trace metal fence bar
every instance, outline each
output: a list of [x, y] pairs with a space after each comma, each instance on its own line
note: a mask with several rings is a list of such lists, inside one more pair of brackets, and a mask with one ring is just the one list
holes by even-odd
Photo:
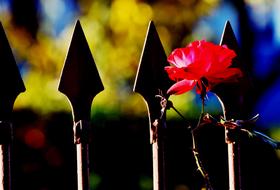
[[10, 137], [11, 138], [7, 141], [6, 142], [2, 141], [0, 145], [0, 166], [1, 170], [0, 175], [1, 182], [0, 187], [1, 190], [10, 190], [11, 188], [11, 164], [11, 144], [12, 136], [11, 131], [12, 133], [12, 127], [11, 123], [8, 123], [0, 122], [0, 124], [2, 136]]
[[145, 101], [148, 109], [150, 125], [150, 140], [152, 145], [153, 161], [153, 190], [167, 190], [167, 184], [165, 164], [165, 141], [166, 125], [165, 110], [162, 110], [160, 102], [160, 98], [155, 97], [159, 95], [166, 97], [166, 93], [167, 89], [171, 86], [172, 82], [168, 77], [166, 72], [164, 71], [164, 67], [168, 65], [166, 56], [165, 52], [163, 48], [155, 26], [152, 21], [149, 24], [149, 25], [140, 61], [134, 86], [134, 92], [141, 94]]
[[[238, 43], [234, 34], [233, 30], [229, 21], [228, 20], [225, 24], [224, 30], [221, 39], [220, 45], [225, 45], [236, 52], [237, 56], [233, 61], [233, 67], [240, 68], [244, 75], [238, 82], [230, 84], [223, 84], [219, 85], [214, 89], [212, 91], [217, 94], [221, 101], [224, 107], [224, 120], [239, 119], [247, 119], [248, 115], [245, 105], [246, 93], [250, 87], [248, 77], [240, 55]], [[240, 149], [236, 130], [227, 128], [225, 128], [225, 142], [227, 143], [228, 153], [228, 163], [229, 185], [229, 189], [234, 190], [236, 189], [241, 190], [241, 179], [240, 168], [239, 149]]]
[[76, 144], [77, 160], [77, 176], [78, 190], [89, 190], [89, 154], [88, 150], [89, 140], [90, 119], [91, 107], [92, 101], [95, 96], [104, 89], [103, 85], [101, 80], [93, 58], [88, 45], [79, 20], [78, 20], [76, 24], [69, 49], [61, 76], [60, 82], [58, 87], [59, 91], [66, 95], [72, 107], [73, 118], [73, 122], [74, 142]]
[[21, 77], [11, 49], [1, 22], [0, 25], [0, 87], [1, 85], [0, 94], [0, 167], [1, 165], [0, 173], [1, 181], [0, 185], [0, 189], [7, 190], [11, 190], [12, 183], [11, 182], [11, 164], [10, 166], [11, 158], [11, 145], [13, 137], [12, 114], [14, 102], [17, 97], [20, 93], [25, 91], [25, 87]]

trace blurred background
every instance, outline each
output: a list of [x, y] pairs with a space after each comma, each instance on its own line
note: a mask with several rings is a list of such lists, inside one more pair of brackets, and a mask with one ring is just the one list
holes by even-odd
[[[149, 21], [153, 19], [167, 56], [174, 48], [182, 47], [195, 40], [204, 39], [219, 44], [226, 20], [230, 21], [240, 46], [240, 52], [254, 86], [252, 93], [252, 103], [248, 109], [251, 115], [260, 114], [256, 129], [280, 141], [280, 120], [278, 108], [280, 101], [280, 0], [47, 0], [0, 0], [0, 18], [27, 90], [17, 97], [14, 107], [14, 116], [15, 136], [13, 160], [14, 189], [23, 188], [45, 190], [52, 189], [76, 189], [75, 152], [72, 138], [72, 121], [71, 108], [66, 97], [57, 90], [61, 71], [67, 54], [76, 21], [80, 21], [89, 45], [105, 89], [94, 98], [92, 106], [92, 117], [91, 170], [91, 189], [104, 190], [116, 189], [131, 190], [152, 190], [152, 162], [146, 106], [141, 96], [132, 92], [138, 65], [146, 34]], [[201, 189], [202, 179], [196, 169], [192, 158], [189, 133], [182, 128], [185, 122], [175, 113], [169, 110], [167, 117], [171, 127], [170, 134], [170, 188], [178, 190]], [[199, 99], [193, 91], [183, 95], [171, 97], [174, 106], [184, 115], [191, 120], [197, 120], [200, 110]], [[270, 166], [264, 167], [265, 173], [279, 162], [280, 152], [272, 150], [267, 154], [256, 149], [252, 158], [269, 155], [269, 159], [274, 159]], [[216, 99], [210, 95], [206, 108], [212, 114], [221, 113], [221, 109]]]

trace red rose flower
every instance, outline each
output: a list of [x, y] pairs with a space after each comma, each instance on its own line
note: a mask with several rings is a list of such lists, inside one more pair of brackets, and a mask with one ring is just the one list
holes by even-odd
[[191, 90], [196, 86], [196, 90], [198, 94], [202, 94], [212, 89], [215, 85], [219, 83], [232, 81], [242, 76], [242, 71], [238, 68], [230, 68], [233, 59], [236, 55], [235, 51], [228, 49], [226, 45], [221, 46], [202, 40], [200, 41], [194, 41], [184, 48], [179, 48], [174, 50], [168, 58], [168, 62], [169, 62], [174, 66], [168, 66], [164, 68], [168, 74], [170, 79], [176, 81], [176, 83], [170, 87], [167, 93], [171, 95], [172, 94], [181, 94]]

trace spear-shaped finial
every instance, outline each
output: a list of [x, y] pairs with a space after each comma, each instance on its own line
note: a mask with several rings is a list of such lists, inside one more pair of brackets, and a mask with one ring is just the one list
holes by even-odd
[[240, 68], [241, 64], [239, 58], [240, 57], [239, 52], [239, 46], [233, 30], [231, 25], [229, 21], [226, 21], [224, 28], [224, 30], [221, 38], [220, 45], [227, 45], [228, 48], [233, 50], [236, 51], [238, 59], [235, 59], [235, 60], [233, 64], [235, 64], [234, 66], [238, 67], [239, 66]]
[[10, 115], [12, 111], [14, 103], [15, 100], [20, 93], [25, 91], [25, 87], [20, 74], [7, 38], [3, 27], [1, 21], [0, 23], [0, 89], [0, 120], [6, 119], [10, 119]]
[[154, 190], [166, 190], [166, 178], [165, 169], [164, 150], [164, 146], [163, 133], [165, 122], [165, 110], [162, 114], [162, 108], [160, 103], [160, 99], [155, 96], [157, 95], [161, 95], [167, 99], [168, 98], [166, 93], [168, 88], [172, 85], [172, 81], [169, 78], [167, 74], [164, 70], [164, 67], [168, 65], [166, 55], [157, 32], [154, 23], [151, 21], [149, 24], [145, 42], [142, 53], [141, 58], [136, 77], [134, 87], [134, 92], [137, 92], [142, 95], [147, 105], [148, 110], [149, 114], [150, 126], [150, 133], [151, 141], [153, 148], [153, 174]]
[[89, 125], [92, 101], [95, 96], [104, 89], [103, 85], [101, 80], [89, 47], [80, 23], [78, 19], [76, 24], [67, 56], [65, 62], [60, 81], [58, 89], [61, 92], [66, 95], [72, 105], [72, 109], [74, 124], [73, 131], [74, 129], [74, 141], [76, 145], [77, 151], [77, 166], [78, 186], [78, 190], [89, 190], [89, 161], [88, 157]]
[[240, 69], [243, 74], [242, 78], [237, 79], [238, 82], [228, 83], [222, 83], [216, 86], [212, 91], [217, 94], [222, 101], [225, 107], [225, 113], [227, 118], [231, 119], [233, 118], [246, 119], [250, 116], [247, 115], [248, 110], [244, 106], [247, 93], [251, 88], [248, 77], [247, 73], [245, 70], [245, 65], [242, 64], [239, 46], [231, 25], [229, 21], [226, 21], [223, 33], [221, 38], [220, 45], [226, 45], [228, 48], [234, 50], [237, 55], [233, 60], [232, 66]]
[[1, 179], [0, 189], [10, 190], [11, 188], [10, 160], [10, 144], [12, 140], [12, 134], [13, 132], [11, 120], [11, 116], [13, 108], [14, 103], [17, 97], [20, 93], [25, 91], [25, 87], [16, 64], [12, 51], [10, 47], [3, 27], [0, 21], [0, 169], [0, 181]]
[[78, 121], [84, 119], [88, 120], [90, 117], [90, 110], [93, 98], [100, 92], [105, 89], [104, 88], [101, 80], [93, 58], [89, 47], [83, 31], [79, 19], [76, 24], [67, 56], [65, 62], [60, 81], [59, 86], [59, 91], [66, 95], [72, 105], [73, 116], [75, 121]]
[[141, 57], [136, 77], [133, 91], [141, 94], [145, 101], [146, 101], [150, 116], [151, 122], [160, 117], [161, 113], [160, 99], [155, 96], [161, 94], [167, 98], [166, 93], [168, 89], [173, 83], [169, 78], [167, 74], [164, 70], [164, 67], [169, 65], [167, 61], [167, 58], [159, 37], [155, 26], [153, 22], [154, 21], [150, 21], [146, 36], [145, 43], [143, 48]]

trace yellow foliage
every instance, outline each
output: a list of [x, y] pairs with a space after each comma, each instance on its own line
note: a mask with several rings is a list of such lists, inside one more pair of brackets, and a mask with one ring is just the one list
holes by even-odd
[[[142, 98], [138, 95], [133, 94], [132, 89], [140, 57], [146, 34], [149, 21], [154, 20], [156, 26], [163, 45], [168, 55], [174, 47], [185, 45], [185, 39], [189, 39], [190, 34], [192, 27], [199, 17], [206, 14], [218, 4], [219, 0], [204, 0], [196, 1], [192, 0], [188, 1], [178, 0], [171, 3], [168, 1], [157, 1], [153, 4], [149, 4], [144, 1], [132, 0], [114, 0], [109, 3], [105, 1], [99, 0], [91, 2], [79, 0], [80, 14], [76, 19], [80, 20], [83, 29], [100, 75], [105, 88], [106, 89], [95, 97], [93, 106], [96, 110], [93, 112], [113, 113], [135, 115], [146, 115], [146, 108]], [[32, 39], [26, 31], [11, 24], [8, 12], [2, 12], [1, 18], [5, 15], [6, 19], [4, 25], [17, 62], [21, 65], [22, 61], [27, 63], [27, 71], [22, 73], [27, 91], [19, 96], [15, 104], [15, 108], [29, 107], [43, 113], [70, 109], [66, 97], [57, 91], [58, 84], [60, 75], [70, 43], [76, 21], [66, 27], [56, 36], [51, 36], [51, 24], [45, 19], [41, 21], [39, 31], [37, 34], [37, 40]], [[193, 108], [191, 101], [194, 96], [190, 93], [185, 96], [173, 98], [176, 103], [176, 107], [186, 112]], [[175, 116], [171, 112], [171, 117]]]

